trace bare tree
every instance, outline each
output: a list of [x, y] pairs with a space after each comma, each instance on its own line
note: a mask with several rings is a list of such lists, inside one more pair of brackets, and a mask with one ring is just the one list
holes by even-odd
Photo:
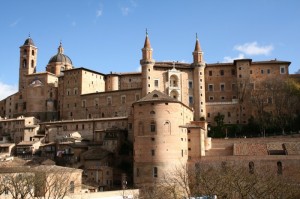
[[61, 199], [68, 195], [72, 195], [74, 193], [78, 193], [81, 188], [81, 170], [71, 168], [67, 168], [55, 166], [39, 166], [31, 168], [27, 167], [13, 168], [6, 168], [5, 173], [2, 172], [0, 176], [0, 195], [6, 192], [14, 199], [36, 198], [51, 199]]
[[33, 191], [34, 189], [34, 182], [35, 178], [33, 173], [29, 172], [25, 172], [19, 171], [20, 172], [11, 173], [7, 173], [1, 176], [2, 180], [1, 186], [4, 187], [4, 191], [8, 194], [10, 194], [13, 199], [23, 199], [28, 198]]

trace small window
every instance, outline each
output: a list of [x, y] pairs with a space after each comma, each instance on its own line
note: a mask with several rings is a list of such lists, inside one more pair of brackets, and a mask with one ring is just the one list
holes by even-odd
[[231, 117], [231, 112], [228, 112], [227, 116], [230, 117]]
[[152, 121], [150, 125], [150, 131], [152, 132], [156, 132], [156, 125], [154, 121]]
[[264, 74], [264, 70], [262, 68], [261, 70], [261, 74]]
[[285, 70], [285, 66], [281, 66], [280, 69], [280, 74], [285, 74], [286, 73]]
[[283, 162], [279, 161], [277, 163], [277, 173], [278, 175], [282, 175], [283, 171], [282, 173], [283, 170], [282, 169], [282, 163]]
[[207, 113], [207, 117], [209, 118], [210, 117], [210, 113]]
[[214, 97], [213, 96], [209, 96], [209, 100], [212, 101], [214, 100]]
[[250, 161], [252, 162], [249, 162], [249, 172], [250, 174], [254, 174], [254, 162]]
[[220, 70], [220, 76], [224, 76], [224, 70]]
[[153, 167], [153, 177], [157, 178], [158, 176], [158, 168], [157, 167]]
[[212, 76], [212, 71], [209, 71], [209, 76]]
[[270, 69], [267, 69], [267, 74], [270, 74], [271, 73]]
[[151, 155], [154, 156], [155, 156], [155, 150], [153, 148], [151, 151]]
[[70, 184], [70, 192], [73, 193], [74, 193], [75, 186], [74, 181], [71, 181]]
[[31, 60], [31, 67], [34, 68], [34, 60]]
[[136, 176], [139, 177], [140, 175], [140, 171], [138, 167], [136, 170]]
[[193, 87], [193, 82], [194, 81], [190, 80], [189, 79], [188, 84], [189, 89], [192, 89]]
[[157, 87], [159, 86], [159, 80], [155, 79], [157, 80], [154, 80], [154, 86]]
[[220, 84], [220, 91], [225, 91], [225, 84]]
[[32, 50], [32, 56], [36, 55], [35, 54], [34, 50]]
[[193, 96], [189, 96], [189, 104], [193, 104]]
[[213, 84], [209, 84], [208, 87], [208, 91], [213, 91]]
[[250, 70], [250, 74], [252, 74], [252, 70]]
[[153, 98], [158, 98], [158, 96], [159, 95], [155, 94], [154, 93]]

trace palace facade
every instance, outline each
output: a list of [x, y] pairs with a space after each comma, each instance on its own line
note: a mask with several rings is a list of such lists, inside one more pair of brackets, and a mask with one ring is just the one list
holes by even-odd
[[[133, 178], [136, 186], [155, 182], [162, 174], [177, 165], [198, 161], [209, 154], [216, 157], [239, 154], [233, 148], [239, 146], [227, 142], [225, 151], [213, 151], [214, 146], [212, 140], [207, 135], [207, 124], [214, 124], [214, 119], [219, 113], [224, 115], [224, 124], [246, 124], [249, 118], [257, 113], [251, 102], [251, 94], [253, 90], [260, 89], [260, 83], [266, 80], [274, 80], [285, 81], [289, 76], [289, 68], [290, 62], [277, 60], [261, 61], [253, 61], [249, 59], [243, 59], [235, 60], [231, 63], [205, 63], [199, 40], [196, 37], [195, 46], [192, 52], [193, 63], [167, 62], [160, 62], [153, 59], [153, 52], [148, 34], [146, 34], [140, 62], [142, 72], [116, 73], [105, 74], [82, 67], [76, 68], [69, 57], [64, 54], [64, 49], [61, 43], [58, 48], [57, 54], [50, 58], [45, 71], [37, 73], [36, 68], [38, 48], [29, 36], [20, 48], [19, 81], [19, 91], [0, 102], [0, 136], [7, 137], [17, 144], [23, 141], [41, 141], [38, 135], [44, 135], [43, 143], [50, 143], [70, 136], [73, 132], [78, 132], [82, 139], [88, 140], [110, 152], [114, 152], [124, 144], [123, 139], [133, 143]], [[16, 122], [24, 121], [23, 117], [35, 117], [39, 122], [32, 119], [32, 125], [19, 127]], [[19, 129], [24, 130], [23, 136]], [[94, 169], [95, 165], [88, 166]]]

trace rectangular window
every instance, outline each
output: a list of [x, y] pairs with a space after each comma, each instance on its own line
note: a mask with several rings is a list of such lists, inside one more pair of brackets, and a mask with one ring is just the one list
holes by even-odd
[[212, 71], [209, 71], [209, 76], [212, 76]]
[[154, 81], [154, 86], [157, 87], [159, 86], [159, 81], [160, 80], [156, 79]]
[[213, 96], [209, 96], [209, 100], [211, 101], [215, 99], [214, 98]]
[[193, 104], [193, 96], [189, 96], [189, 104]]
[[154, 156], [155, 156], [155, 150], [153, 148], [151, 151], [151, 155]]
[[188, 82], [188, 88], [191, 89], [193, 88], [193, 82], [194, 81], [190, 80]]
[[207, 117], [209, 118], [210, 117], [210, 113], [207, 113]]
[[155, 122], [151, 122], [150, 126], [150, 130], [151, 132], [155, 132], [156, 131], [156, 127]]
[[220, 70], [220, 76], [224, 76], [224, 70]]
[[270, 69], [267, 69], [267, 74], [270, 74], [271, 73]]
[[213, 84], [209, 84], [208, 87], [208, 91], [213, 91]]
[[138, 167], [136, 170], [136, 176], [139, 177], [140, 175], [140, 171]]
[[153, 177], [157, 178], [158, 176], [158, 168], [157, 167], [153, 167]]
[[230, 117], [231, 117], [231, 112], [228, 112], [227, 116]]
[[252, 74], [252, 70], [250, 70], [250, 74]]
[[264, 74], [264, 70], [262, 68], [261, 70], [261, 74]]
[[221, 84], [220, 85], [220, 91], [225, 91], [225, 84], [223, 83]]
[[280, 66], [280, 74], [285, 74], [286, 73], [285, 70], [285, 66]]

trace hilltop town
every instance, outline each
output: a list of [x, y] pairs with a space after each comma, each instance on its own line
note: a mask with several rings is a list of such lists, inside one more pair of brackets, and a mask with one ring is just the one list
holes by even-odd
[[[50, 58], [45, 71], [36, 71], [38, 47], [30, 37], [20, 46], [19, 69], [19, 84], [17, 92], [0, 101], [0, 171], [0, 175], [44, 171], [44, 177], [51, 173], [61, 175], [61, 171], [69, 173], [64, 194], [102, 191], [119, 190], [134, 188], [150, 187], [164, 180], [166, 175], [176, 168], [222, 167], [239, 165], [249, 173], [268, 167], [269, 171], [275, 175], [283, 176], [297, 184], [300, 178], [300, 174], [297, 170], [300, 164], [300, 114], [299, 93], [300, 75], [289, 74], [289, 61], [274, 60], [256, 61], [249, 59], [237, 59], [230, 63], [205, 63], [199, 39], [196, 37], [194, 47], [191, 51], [193, 59], [193, 63], [169, 62], [155, 61], [149, 36], [146, 32], [140, 63], [141, 71], [124, 73], [113, 72], [106, 74], [86, 68], [74, 66], [70, 57], [65, 54], [63, 44], [59, 44], [57, 53]], [[38, 192], [41, 196], [46, 192]]]

